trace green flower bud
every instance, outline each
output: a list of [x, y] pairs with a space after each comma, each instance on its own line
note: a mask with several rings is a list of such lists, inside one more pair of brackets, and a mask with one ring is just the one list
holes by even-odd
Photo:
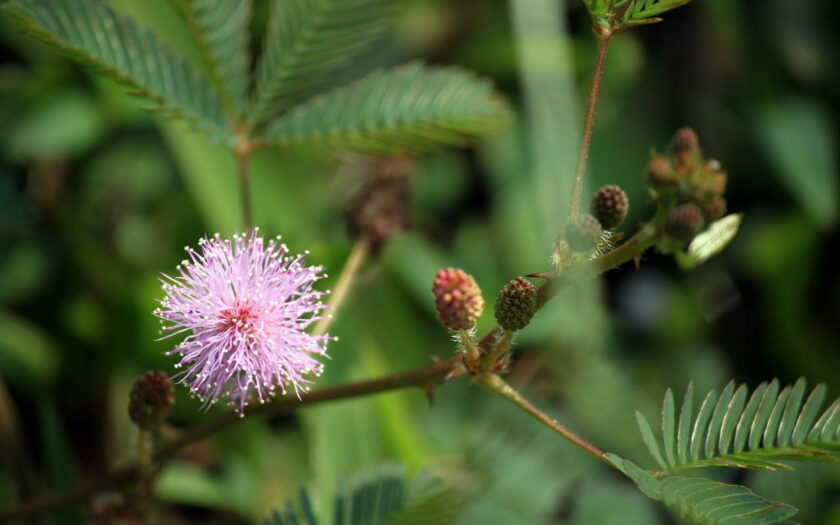
[[629, 201], [626, 194], [620, 187], [613, 185], [609, 185], [601, 187], [593, 196], [591, 206], [591, 213], [600, 223], [603, 228], [609, 230], [613, 229], [620, 225], [627, 216], [629, 209]]
[[685, 127], [678, 130], [672, 139], [671, 148], [672, 153], [676, 156], [679, 156], [685, 154], [691, 155], [699, 151], [699, 139], [696, 132], [691, 127]]
[[647, 179], [649, 186], [656, 190], [663, 190], [673, 187], [674, 183], [674, 173], [673, 168], [669, 159], [663, 155], [653, 155], [648, 163], [647, 174]]
[[523, 278], [517, 278], [508, 282], [499, 293], [495, 306], [495, 316], [498, 323], [502, 328], [511, 331], [520, 330], [528, 325], [537, 310], [537, 294], [535, 286]]

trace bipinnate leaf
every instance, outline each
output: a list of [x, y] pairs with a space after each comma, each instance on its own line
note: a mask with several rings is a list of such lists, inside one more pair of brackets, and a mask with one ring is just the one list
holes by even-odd
[[370, 153], [417, 153], [444, 145], [460, 144], [490, 135], [505, 127], [511, 121], [511, 112], [505, 100], [493, 90], [491, 83], [455, 67], [432, 67], [413, 63], [389, 70], [374, 73], [356, 82], [298, 106], [270, 124], [266, 134], [269, 144], [292, 148], [330, 147], [334, 150]]
[[397, 0], [274, 0], [271, 4], [267, 30], [262, 55], [258, 63], [255, 96], [250, 112], [250, 119], [261, 124], [281, 114], [309, 91], [318, 86], [328, 75], [365, 51], [386, 33], [392, 22]]
[[215, 139], [224, 139], [229, 127], [217, 95], [211, 88], [205, 76], [190, 66], [159, 41], [149, 30], [138, 27], [129, 17], [118, 14], [99, 0], [12, 0], [1, 5], [0, 10], [36, 39], [64, 51], [71, 57], [97, 69], [132, 87], [135, 94], [144, 97], [166, 116], [186, 118], [212, 134]]
[[701, 477], [669, 476], [658, 478], [629, 461], [613, 454], [607, 454], [607, 459], [637, 485], [640, 491], [652, 499], [660, 501], [667, 506], [697, 525], [754, 525], [789, 524], [788, 518], [796, 514], [797, 509], [787, 504], [766, 499], [743, 486], [724, 483]]
[[[693, 409], [693, 385], [689, 386], [679, 417], [678, 429], [674, 430], [674, 403], [669, 391], [663, 404], [663, 437], [660, 445], [643, 415], [637, 413], [641, 435], [663, 475], [691, 469], [714, 467], [725, 467], [772, 470], [792, 468], [781, 461], [820, 461], [840, 464], [840, 399], [835, 400], [820, 416], [820, 408], [826, 396], [826, 386], [820, 383], [806, 398], [806, 381], [800, 378], [795, 384], [780, 390], [777, 380], [760, 384], [750, 396], [746, 385], [735, 386], [731, 381], [718, 397], [713, 389], [706, 397], [695, 419], [690, 444], [686, 435]], [[671, 452], [675, 442], [677, 446], [676, 453]], [[660, 450], [661, 445], [666, 452], [664, 458]]]
[[[360, 473], [347, 489], [339, 490], [333, 503], [333, 525], [450, 525], [454, 522], [463, 503], [463, 496], [460, 492], [438, 480], [420, 475], [408, 480], [403, 468], [395, 466], [386, 466]], [[303, 489], [298, 502], [287, 502], [283, 510], [278, 510], [266, 521], [266, 525], [319, 525], [327, 522], [316, 516], [307, 492]]]
[[646, 24], [658, 22], [662, 20], [659, 16], [666, 12], [689, 3], [693, 0], [635, 0], [624, 10], [624, 21], [627, 26]]
[[252, 10], [252, 0], [170, 0], [183, 17], [207, 64], [213, 83], [221, 97], [227, 111], [232, 120], [237, 120], [244, 116], [249, 94], [250, 82], [249, 26]]

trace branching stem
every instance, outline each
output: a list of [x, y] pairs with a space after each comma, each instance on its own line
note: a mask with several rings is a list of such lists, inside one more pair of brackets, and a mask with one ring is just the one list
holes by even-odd
[[605, 453], [594, 445], [586, 441], [543, 412], [497, 375], [483, 375], [479, 377], [479, 382], [489, 390], [507, 399], [532, 416], [544, 425], [596, 458], [615, 468], [610, 461], [606, 458]]
[[[281, 397], [272, 402], [249, 408], [248, 417], [266, 416], [291, 411], [303, 405], [309, 405], [341, 399], [346, 399], [400, 389], [413, 387], [432, 388], [445, 379], [451, 379], [465, 374], [461, 356], [457, 355], [419, 369], [394, 374], [376, 379], [358, 382], [302, 393], [299, 399], [293, 396]], [[10, 508], [0, 510], [0, 525], [38, 512], [42, 512], [86, 501], [100, 492], [110, 489], [117, 489], [140, 480], [145, 469], [140, 462], [135, 462], [113, 470], [97, 481], [65, 491], [49, 494], [26, 501]], [[241, 419], [231, 411], [186, 429], [179, 437], [161, 443], [152, 456], [152, 462], [160, 462], [172, 457], [187, 445], [206, 438], [230, 427]]]
[[579, 211], [584, 178], [587, 166], [592, 137], [603, 74], [604, 66], [611, 37], [610, 32], [599, 36], [599, 42], [594, 72], [590, 88], [579, 155], [571, 196], [569, 212], [570, 217], [575, 216]]

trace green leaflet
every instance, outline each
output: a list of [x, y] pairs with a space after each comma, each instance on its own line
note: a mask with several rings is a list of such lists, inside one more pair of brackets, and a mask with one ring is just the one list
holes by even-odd
[[624, 20], [626, 25], [631, 26], [658, 22], [662, 20], [658, 16], [666, 12], [691, 2], [693, 0], [636, 0], [624, 11]]
[[[334, 525], [447, 525], [453, 523], [461, 507], [462, 497], [459, 492], [434, 480], [419, 475], [409, 481], [401, 467], [387, 466], [359, 474], [348, 489], [339, 492], [334, 501]], [[318, 525], [322, 523], [315, 514], [307, 492], [302, 489], [298, 503], [287, 502], [283, 510], [278, 510], [266, 521], [266, 525]]]
[[652, 499], [660, 501], [686, 518], [699, 525], [762, 525], [791, 523], [786, 520], [796, 514], [797, 509], [789, 505], [764, 498], [756, 494], [746, 487], [723, 483], [700, 477], [671, 476], [656, 478], [631, 462], [612, 454], [607, 454], [608, 460], [635, 483], [643, 493]]
[[137, 94], [150, 100], [156, 108], [166, 115], [186, 118], [210, 133], [217, 141], [226, 138], [229, 126], [218, 98], [206, 78], [156, 39], [150, 31], [139, 27], [129, 18], [118, 14], [97, 0], [13, 0], [4, 4], [0, 9], [35, 38], [67, 53], [73, 58], [90, 65], [132, 87]]
[[415, 153], [446, 144], [461, 144], [478, 137], [484, 137], [506, 126], [511, 119], [511, 112], [506, 102], [494, 92], [491, 84], [457, 68], [430, 67], [414, 63], [386, 71], [374, 73], [350, 85], [314, 99], [293, 109], [270, 125], [266, 135], [268, 143], [284, 147], [302, 147], [333, 146], [368, 153]]
[[[774, 470], [791, 468], [780, 461], [811, 460], [840, 463], [840, 432], [837, 427], [840, 420], [840, 398], [819, 415], [820, 407], [825, 397], [825, 385], [819, 384], [806, 399], [806, 384], [803, 378], [780, 391], [777, 380], [760, 384], [750, 396], [745, 385], [736, 388], [731, 381], [718, 398], [714, 390], [708, 394], [694, 422], [690, 446], [686, 437], [693, 408], [693, 386], [689, 386], [679, 417], [679, 427], [676, 431], [673, 396], [668, 391], [663, 404], [663, 438], [661, 444], [656, 439], [647, 420], [639, 413], [639, 427], [644, 441], [660, 469], [659, 475], [700, 468], [723, 467]], [[668, 461], [666, 465], [661, 451], [664, 447]], [[672, 452], [676, 441], [678, 450]]]
[[249, 95], [250, 79], [249, 33], [248, 29], [252, 7], [252, 0], [238, 0], [234, 2], [227, 0], [170, 0], [184, 18], [209, 68], [212, 80], [232, 119], [238, 119], [244, 116]]
[[338, 69], [348, 61], [360, 55], [385, 33], [391, 24], [396, 0], [273, 0], [271, 7], [267, 33], [257, 71], [255, 98], [250, 113], [251, 120], [262, 123], [278, 115], [323, 81], [327, 74]]

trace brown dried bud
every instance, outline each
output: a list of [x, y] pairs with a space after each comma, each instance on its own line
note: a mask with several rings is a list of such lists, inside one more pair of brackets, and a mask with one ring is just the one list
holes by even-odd
[[142, 429], [153, 429], [160, 426], [174, 403], [174, 390], [170, 378], [163, 371], [150, 371], [136, 380], [130, 393], [128, 411], [130, 419]]
[[462, 270], [451, 268], [438, 270], [433, 282], [432, 292], [435, 298], [435, 306], [440, 322], [445, 326], [453, 330], [465, 330], [474, 326], [483, 313], [484, 301], [481, 295], [481, 291], [474, 278]]
[[663, 155], [653, 155], [648, 163], [647, 176], [648, 183], [653, 189], [658, 190], [668, 189], [674, 185], [674, 172], [670, 160]]
[[679, 156], [684, 154], [693, 155], [699, 151], [699, 139], [695, 131], [689, 127], [684, 127], [677, 131], [672, 140], [671, 150], [674, 155]]
[[528, 325], [537, 310], [537, 304], [536, 289], [533, 284], [523, 278], [517, 278], [508, 282], [499, 293], [495, 306], [495, 316], [498, 323], [504, 329], [511, 331], [520, 330]]
[[371, 249], [375, 254], [393, 234], [408, 227], [409, 223], [407, 212], [409, 206], [408, 185], [408, 174], [412, 168], [410, 160], [398, 157], [389, 157], [370, 161], [365, 169], [370, 170], [373, 174], [352, 199], [347, 214], [350, 232], [354, 237], [365, 237], [370, 243]]
[[723, 217], [727, 211], [727, 205], [726, 200], [720, 197], [715, 197], [703, 203], [702, 206], [703, 214], [707, 223], [713, 222]]
[[667, 218], [664, 225], [664, 232], [671, 238], [681, 243], [686, 244], [704, 227], [704, 220], [703, 213], [697, 205], [689, 203], [678, 206], [674, 209]]
[[586, 213], [579, 214], [568, 221], [565, 230], [565, 240], [571, 250], [577, 252], [586, 252], [591, 250], [596, 246], [602, 235], [603, 229], [599, 221], [591, 214]]
[[601, 187], [593, 196], [591, 207], [591, 213], [600, 223], [603, 228], [609, 230], [613, 229], [620, 225], [627, 216], [629, 209], [629, 201], [627, 195], [620, 187], [613, 185], [609, 185]]

